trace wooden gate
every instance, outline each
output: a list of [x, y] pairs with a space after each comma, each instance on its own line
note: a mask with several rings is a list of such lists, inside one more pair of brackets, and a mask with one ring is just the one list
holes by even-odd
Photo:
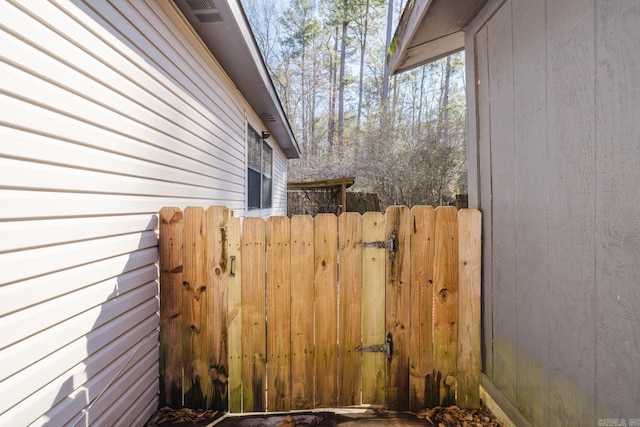
[[283, 411], [328, 407], [371, 405], [398, 410], [412, 410], [455, 403], [464, 406], [478, 406], [480, 359], [480, 213], [476, 210], [457, 210], [452, 207], [414, 207], [394, 206], [381, 213], [306, 216], [234, 219], [225, 207], [196, 208], [164, 208], [160, 211], [161, 403], [175, 407], [207, 408], [243, 412]]

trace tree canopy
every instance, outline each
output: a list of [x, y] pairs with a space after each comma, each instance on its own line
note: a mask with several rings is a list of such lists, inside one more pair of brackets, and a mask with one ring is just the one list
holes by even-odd
[[394, 76], [386, 76], [385, 57], [388, 42], [387, 31], [389, 23], [395, 28], [405, 2], [389, 0], [242, 0], [243, 6], [302, 151], [301, 159], [289, 161], [289, 181], [300, 181], [356, 176], [355, 189], [377, 193], [384, 206], [392, 204], [422, 204], [441, 205], [451, 202], [456, 193], [466, 193], [466, 144], [464, 55], [460, 53]]

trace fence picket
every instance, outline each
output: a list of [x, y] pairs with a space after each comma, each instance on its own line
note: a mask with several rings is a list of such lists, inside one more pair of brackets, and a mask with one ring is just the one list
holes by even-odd
[[291, 218], [291, 348], [291, 391], [292, 409], [310, 409], [314, 407], [314, 346], [314, 238], [313, 220], [311, 216], [296, 215]]
[[481, 350], [480, 307], [481, 289], [480, 285], [481, 251], [481, 219], [480, 210], [468, 209], [458, 212], [459, 234], [459, 298], [458, 355], [457, 368], [458, 374], [457, 405], [466, 408], [479, 408], [479, 385], [481, 365]]
[[431, 206], [416, 206], [411, 209], [412, 221], [411, 252], [411, 314], [409, 358], [410, 362], [409, 391], [409, 409], [415, 411], [435, 405], [435, 398], [433, 367], [432, 325], [433, 317], [433, 285], [435, 230], [435, 212]]
[[387, 367], [386, 400], [387, 409], [402, 410], [408, 408], [409, 378], [409, 355], [410, 297], [410, 240], [411, 234], [410, 211], [406, 206], [392, 206], [386, 209], [385, 218], [385, 237], [388, 239], [392, 231], [396, 229], [398, 244], [394, 260], [385, 252], [386, 262], [386, 331], [393, 334], [393, 357]]
[[435, 211], [435, 252], [433, 330], [434, 360], [438, 399], [438, 404], [443, 406], [455, 404], [458, 313], [458, 247], [457, 212], [454, 207], [438, 207]]
[[332, 214], [318, 214], [314, 220], [315, 270], [315, 289], [316, 315], [315, 326], [316, 346], [315, 361], [316, 389], [316, 407], [334, 407], [337, 403], [337, 217]]
[[[369, 346], [383, 343], [385, 339], [385, 318], [379, 314], [385, 311], [385, 284], [386, 252], [376, 248], [365, 247], [362, 251], [362, 284], [363, 289], [362, 322], [362, 346]], [[381, 406], [385, 404], [386, 358], [383, 353], [364, 352], [362, 356], [362, 396], [363, 404]], [[385, 216], [379, 212], [367, 212], [362, 216], [363, 242], [380, 241], [385, 240]]]
[[159, 231], [161, 238], [159, 242], [160, 280], [160, 293], [162, 297], [160, 301], [160, 372], [161, 404], [173, 407], [182, 406], [182, 370], [183, 364], [182, 345], [182, 334], [184, 329], [182, 312], [183, 282], [183, 212], [177, 207], [165, 207], [159, 211]]
[[233, 413], [238, 413], [242, 412], [242, 293], [241, 244], [241, 218], [234, 217], [229, 219], [228, 233], [229, 276], [228, 281], [228, 334], [229, 356], [229, 411]]
[[339, 245], [339, 325], [338, 332], [340, 345], [338, 358], [339, 364], [339, 370], [338, 374], [339, 382], [338, 392], [339, 396], [339, 406], [352, 406], [361, 404], [361, 354], [354, 350], [362, 344], [361, 331], [362, 281], [361, 263], [362, 223], [360, 213], [349, 212], [340, 214], [338, 221]]
[[287, 217], [275, 216], [267, 218], [267, 377], [268, 381], [267, 392], [268, 403], [266, 408], [270, 411], [289, 411], [291, 407], [290, 391], [291, 377], [291, 325], [290, 238], [290, 222]]
[[242, 225], [242, 242], [241, 265], [243, 274], [242, 293], [242, 327], [243, 333], [241, 342], [243, 355], [242, 360], [243, 408], [244, 412], [259, 412], [266, 411], [266, 315], [265, 308], [266, 296], [265, 273], [265, 246], [266, 232], [265, 223], [262, 218], [245, 218]]

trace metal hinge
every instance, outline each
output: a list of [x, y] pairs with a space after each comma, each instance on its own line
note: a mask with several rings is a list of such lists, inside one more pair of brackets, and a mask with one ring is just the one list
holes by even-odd
[[390, 363], [392, 359], [393, 351], [393, 343], [392, 334], [390, 331], [387, 335], [386, 340], [384, 344], [380, 344], [368, 346], [359, 346], [354, 350], [357, 352], [379, 352], [386, 353], [388, 362]]
[[381, 248], [388, 249], [390, 252], [389, 256], [392, 261], [395, 259], [398, 247], [397, 233], [395, 229], [391, 230], [391, 235], [389, 239], [384, 241], [379, 241], [365, 242], [361, 244], [361, 247], [374, 248]]

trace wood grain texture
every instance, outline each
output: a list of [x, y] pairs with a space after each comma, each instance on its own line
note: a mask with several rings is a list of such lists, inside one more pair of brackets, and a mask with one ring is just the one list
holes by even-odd
[[[362, 251], [362, 281], [363, 285], [362, 326], [362, 346], [378, 345], [385, 341], [385, 278], [386, 258], [387, 254], [382, 249], [365, 247]], [[362, 403], [382, 407], [385, 403], [386, 359], [385, 354], [364, 352], [362, 356]], [[363, 215], [362, 221], [363, 235], [363, 242], [380, 241], [385, 239], [385, 216], [379, 212], [368, 212]]]
[[334, 407], [337, 403], [337, 264], [337, 217], [332, 214], [318, 214], [314, 220], [315, 260], [315, 285], [316, 319], [315, 329], [316, 341], [315, 367], [316, 383], [316, 407]]
[[241, 241], [241, 218], [234, 217], [229, 219], [227, 241], [227, 250], [229, 259], [228, 274], [228, 313], [227, 317], [229, 360], [229, 411], [233, 413], [242, 413], [242, 281], [241, 254], [242, 250]]
[[244, 218], [242, 226], [242, 243], [241, 266], [243, 274], [242, 291], [242, 356], [243, 412], [261, 412], [267, 410], [266, 401], [266, 314], [265, 310], [266, 298], [266, 289], [265, 276], [266, 260], [265, 256], [266, 226], [265, 221], [261, 218]]
[[296, 216], [291, 217], [291, 345], [291, 409], [308, 409], [313, 408], [315, 399], [314, 394], [314, 357], [315, 353], [314, 332], [314, 235], [313, 218], [309, 216]]
[[438, 207], [435, 211], [434, 295], [433, 328], [434, 361], [439, 405], [452, 405], [455, 401], [455, 393], [458, 323], [458, 246], [457, 213], [455, 207]]
[[206, 229], [205, 252], [205, 296], [207, 300], [206, 325], [207, 335], [207, 373], [212, 384], [212, 402], [210, 408], [216, 410], [228, 410], [228, 329], [227, 325], [228, 309], [228, 225], [230, 214], [228, 207], [218, 206], [211, 206], [206, 211], [205, 225]]
[[183, 292], [183, 213], [179, 208], [171, 207], [161, 208], [159, 215], [159, 231], [161, 238], [159, 244], [160, 292], [162, 297], [160, 303], [160, 400], [162, 406], [180, 407], [182, 403], [182, 367], [183, 363], [182, 346], [177, 344], [182, 343], [182, 335], [184, 331]]
[[392, 230], [396, 230], [398, 243], [394, 260], [386, 253], [386, 332], [393, 335], [393, 352], [391, 362], [387, 364], [386, 401], [386, 407], [395, 410], [401, 410], [408, 407], [409, 397], [409, 343], [411, 280], [410, 254], [411, 224], [410, 210], [405, 206], [390, 206], [385, 213], [385, 237], [389, 238]]
[[183, 294], [183, 308], [186, 320], [186, 329], [182, 343], [184, 351], [184, 373], [183, 396], [185, 406], [195, 408], [208, 408], [213, 402], [211, 378], [208, 373], [208, 351], [210, 350], [207, 323], [208, 304], [205, 265], [206, 225], [205, 211], [200, 207], [187, 207], [184, 211], [184, 271]]
[[290, 237], [290, 222], [288, 218], [279, 216], [267, 218], [267, 348], [267, 409], [272, 412], [277, 411], [289, 411], [291, 407], [291, 296], [290, 258], [291, 254]]
[[409, 409], [415, 411], [436, 405], [433, 357], [433, 296], [435, 229], [435, 210], [430, 206], [414, 206], [411, 210], [411, 320], [409, 332]]
[[362, 299], [362, 232], [362, 219], [359, 213], [352, 212], [341, 214], [338, 219], [339, 245], [339, 333], [339, 369], [338, 373], [339, 383], [338, 391], [339, 395], [338, 406], [348, 406], [361, 405], [361, 355], [355, 349], [362, 344], [362, 319], [361, 315]]
[[465, 209], [458, 212], [458, 244], [459, 298], [457, 360], [457, 379], [456, 404], [463, 408], [478, 408], [480, 404], [479, 392], [480, 388], [481, 360], [480, 300], [481, 296], [481, 215], [479, 210]]

